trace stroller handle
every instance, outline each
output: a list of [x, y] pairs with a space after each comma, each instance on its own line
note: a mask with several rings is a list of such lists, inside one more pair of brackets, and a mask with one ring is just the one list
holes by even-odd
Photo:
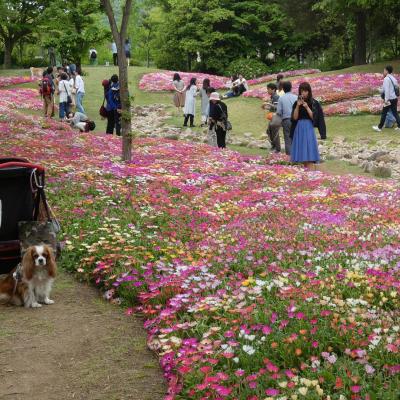
[[41, 166], [34, 164], [33, 164], [26, 162], [21, 162], [11, 161], [13, 162], [8, 162], [1, 164], [0, 162], [0, 169], [7, 168], [16, 167], [20, 167], [32, 169], [36, 169], [39, 172], [43, 173], [45, 172], [45, 168]]

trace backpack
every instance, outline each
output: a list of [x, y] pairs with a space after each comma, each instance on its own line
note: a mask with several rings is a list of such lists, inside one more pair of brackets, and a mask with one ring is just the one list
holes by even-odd
[[92, 59], [96, 59], [97, 57], [97, 55], [95, 51], [92, 51], [90, 55], [91, 60]]
[[40, 94], [43, 96], [51, 96], [52, 92], [52, 86], [49, 77], [45, 76], [41, 81], [40, 86]]

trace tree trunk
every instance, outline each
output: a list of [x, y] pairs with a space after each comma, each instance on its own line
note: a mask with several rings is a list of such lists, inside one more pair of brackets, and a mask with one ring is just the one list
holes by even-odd
[[128, 70], [126, 57], [123, 44], [125, 40], [121, 40], [121, 44], [119, 47], [117, 43], [118, 53], [119, 83], [120, 83], [120, 95], [122, 112], [121, 117], [122, 147], [122, 159], [125, 161], [130, 161], [132, 158], [132, 139], [131, 116], [131, 106], [129, 93], [128, 80]]
[[366, 20], [367, 20], [365, 11], [358, 11], [355, 15], [356, 29], [355, 42], [354, 65], [362, 65], [366, 63], [367, 42], [367, 35]]
[[6, 39], [4, 42], [4, 61], [3, 68], [6, 69], [10, 69], [12, 65], [12, 61], [11, 56], [12, 58], [12, 53], [14, 45], [14, 42], [10, 39]]
[[123, 11], [121, 26], [120, 30], [118, 30], [112, 6], [110, 0], [100, 0], [108, 17], [114, 40], [117, 46], [120, 90], [121, 108], [121, 120], [122, 142], [122, 161], [131, 161], [132, 155], [132, 138], [131, 115], [131, 108], [128, 85], [128, 73], [127, 62], [124, 47], [129, 19], [132, 7], [132, 0], [126, 0]]

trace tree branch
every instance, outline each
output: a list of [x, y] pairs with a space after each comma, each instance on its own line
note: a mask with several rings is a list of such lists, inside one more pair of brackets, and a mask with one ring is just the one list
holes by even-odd
[[121, 38], [126, 38], [126, 30], [127, 32], [128, 23], [132, 7], [132, 0], [126, 0], [123, 12], [123, 17], [121, 23], [121, 28], [120, 30]]
[[101, 0], [101, 4], [102, 4], [108, 17], [111, 30], [115, 43], [119, 42], [119, 34], [117, 25], [115, 19], [114, 14], [110, 0]]

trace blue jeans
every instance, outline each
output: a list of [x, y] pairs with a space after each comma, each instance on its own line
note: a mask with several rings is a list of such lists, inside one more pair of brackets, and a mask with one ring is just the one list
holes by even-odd
[[59, 105], [59, 118], [62, 119], [67, 115], [68, 111], [68, 103], [66, 102], [60, 102]]
[[84, 95], [84, 93], [80, 92], [78, 93], [76, 93], [76, 110], [84, 114], [85, 114], [85, 111], [83, 107], [82, 102]]

